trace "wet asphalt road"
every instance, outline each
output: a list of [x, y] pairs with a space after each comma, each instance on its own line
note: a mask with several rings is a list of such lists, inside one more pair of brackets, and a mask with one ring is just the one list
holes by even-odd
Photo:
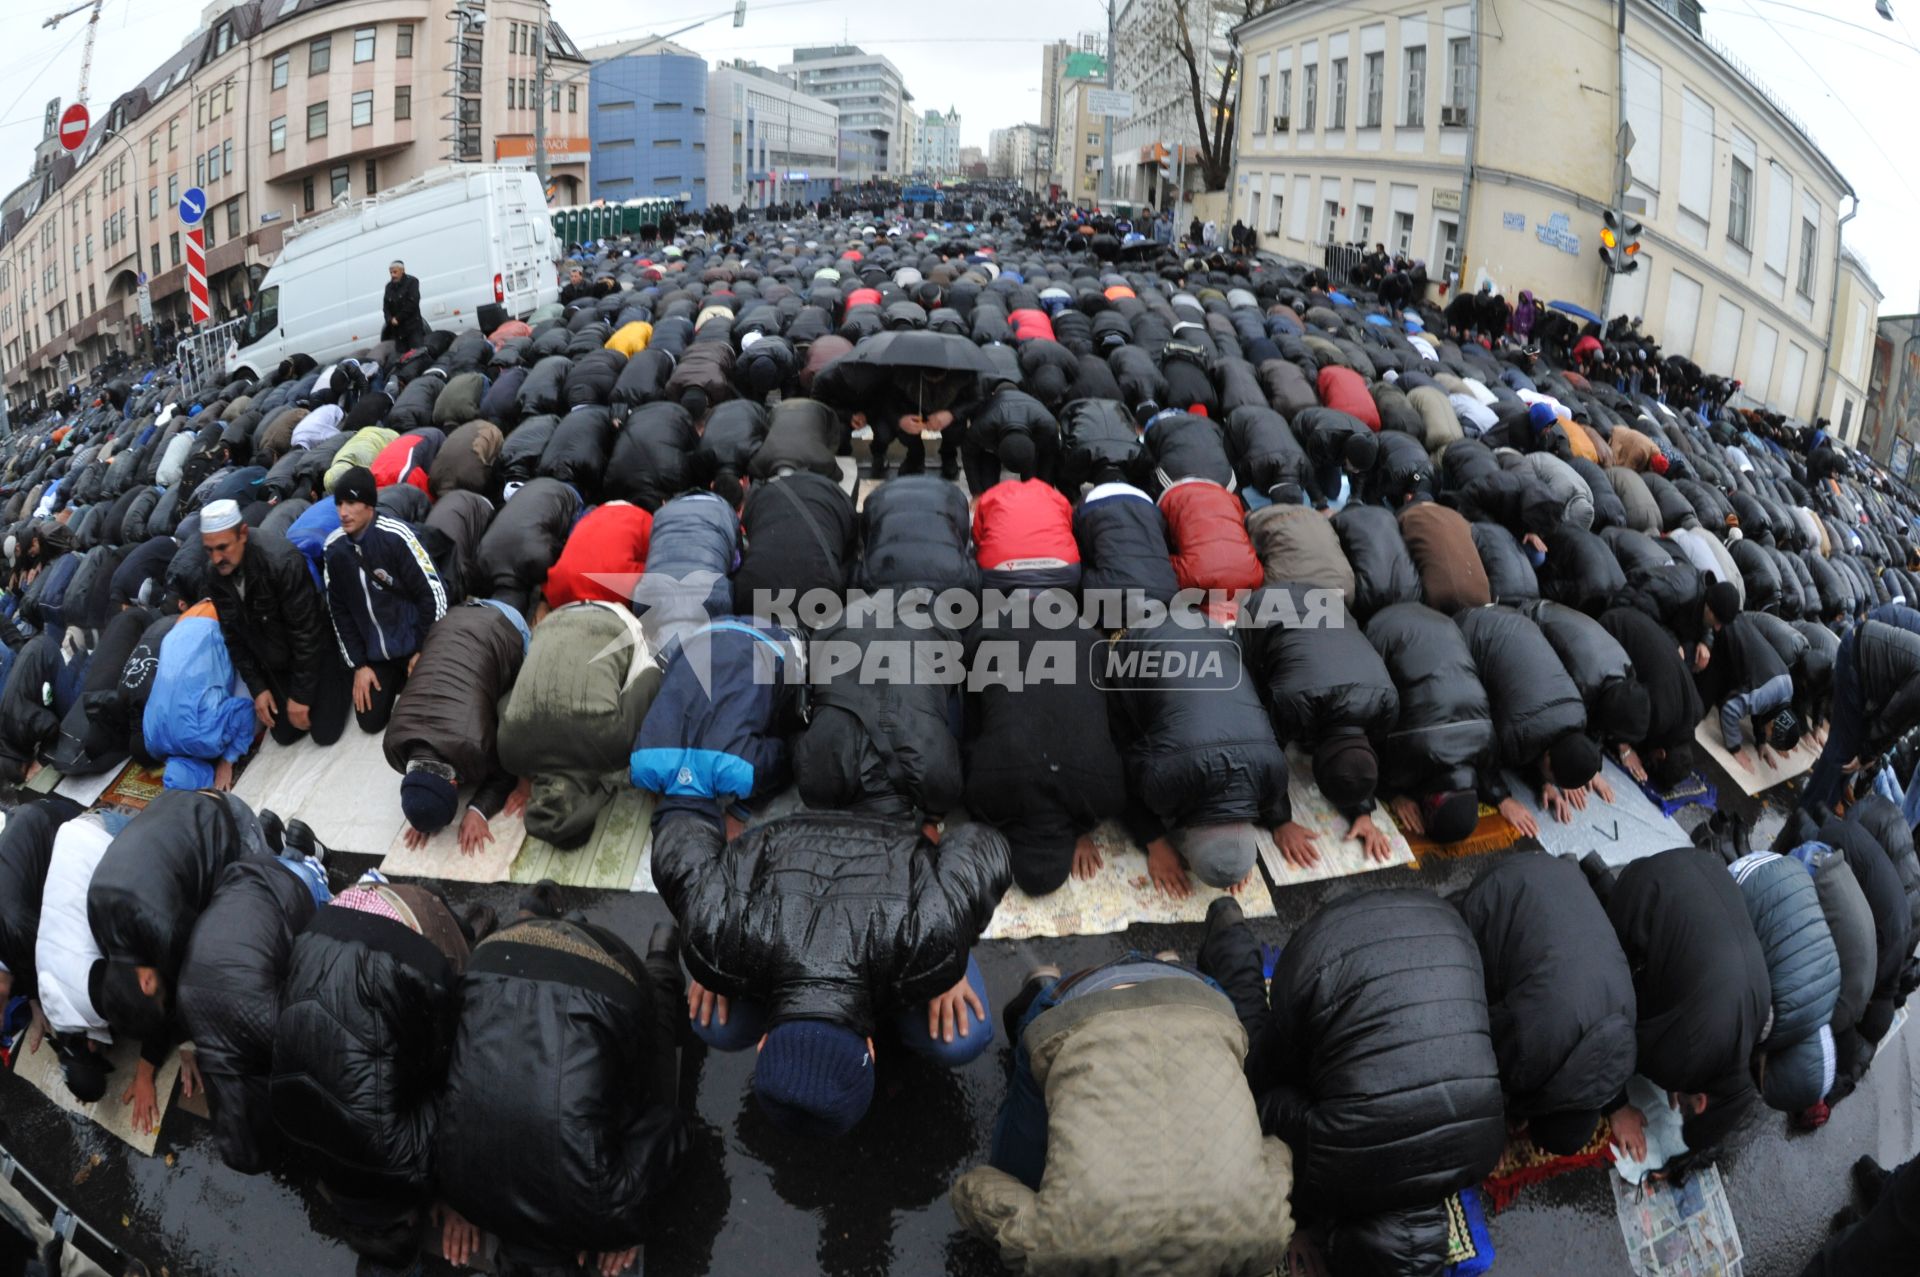
[[[643, 1262], [648, 1277], [819, 1273], [845, 1277], [942, 1273], [984, 1277], [1004, 1271], [991, 1251], [957, 1231], [944, 1194], [957, 1174], [982, 1160], [1004, 1085], [1004, 1043], [965, 1069], [950, 1073], [881, 1050], [880, 1091], [867, 1122], [839, 1144], [811, 1143], [771, 1130], [748, 1100], [751, 1055], [689, 1057], [683, 1076], [695, 1096], [694, 1150], [667, 1202]], [[206, 1125], [175, 1107], [163, 1128], [159, 1158], [144, 1159], [89, 1125], [69, 1118], [10, 1074], [0, 1078], [0, 1141], [92, 1224], [158, 1272], [216, 1277], [287, 1273], [329, 1277], [354, 1273], [354, 1257], [331, 1237], [329, 1211], [292, 1168], [257, 1179], [235, 1175], [218, 1162]], [[1862, 1152], [1894, 1165], [1920, 1148], [1914, 1117], [1920, 1084], [1910, 1028], [1885, 1048], [1865, 1082], [1817, 1134], [1790, 1133], [1783, 1117], [1770, 1114], [1719, 1160], [1747, 1255], [1748, 1277], [1794, 1277], [1826, 1233], [1828, 1219], [1848, 1200], [1848, 1167]], [[1532, 1187], [1490, 1224], [1500, 1273], [1584, 1277], [1629, 1272], [1605, 1172], [1592, 1169]], [[977, 952], [997, 1009], [1038, 961], [1073, 969], [1127, 950], [1176, 949], [1191, 958], [1198, 927], [1136, 927], [1122, 936], [984, 943]], [[1254, 924], [1264, 938], [1281, 939], [1323, 901], [1359, 890], [1415, 883], [1443, 893], [1462, 887], [1490, 858], [1476, 857], [1290, 889], [1278, 897], [1279, 918]], [[667, 914], [656, 896], [609, 892], [574, 898], [589, 916], [641, 941]], [[509, 915], [517, 888], [453, 884], [448, 893], [458, 904], [481, 898]], [[1757, 844], [1778, 825], [1762, 815]], [[1722, 795], [1739, 791], [1722, 777]]]

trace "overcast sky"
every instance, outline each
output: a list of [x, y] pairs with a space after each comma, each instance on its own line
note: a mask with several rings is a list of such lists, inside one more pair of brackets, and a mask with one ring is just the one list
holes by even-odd
[[[1886, 298], [1882, 313], [1911, 313], [1920, 300], [1920, 145], [1914, 144], [1912, 99], [1920, 71], [1920, 0], [1893, 0], [1896, 22], [1879, 19], [1872, 0], [1709, 0], [1706, 29], [1787, 100], [1861, 196], [1861, 211], [1846, 229], [1846, 242], [1867, 262]], [[1040, 46], [1105, 26], [1102, 0], [960, 0], [932, 5], [845, 0], [749, 0], [747, 23], [736, 30], [727, 16], [678, 38], [712, 60], [746, 57], [771, 66], [788, 59], [795, 45], [849, 40], [896, 62], [921, 110], [957, 107], [963, 118], [963, 144], [985, 146], [988, 130], [1039, 118]], [[24, 176], [48, 98], [75, 96], [84, 14], [49, 32], [39, 22], [78, 0], [7, 0], [9, 48], [0, 58], [0, 189]], [[205, 0], [106, 0], [93, 67], [94, 103], [106, 102], [154, 68], [195, 27]], [[732, 12], [719, 0], [698, 0], [690, 6], [649, 3], [610, 5], [601, 0], [552, 0], [554, 16], [581, 45], [662, 32], [707, 13]]]

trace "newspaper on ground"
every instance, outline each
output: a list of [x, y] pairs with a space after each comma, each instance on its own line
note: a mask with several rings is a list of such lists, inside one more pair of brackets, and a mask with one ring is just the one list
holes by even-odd
[[1743, 1277], [1743, 1252], [1724, 1184], [1717, 1167], [1711, 1165], [1692, 1174], [1680, 1187], [1661, 1179], [1638, 1186], [1610, 1176], [1631, 1270], [1638, 1277]]

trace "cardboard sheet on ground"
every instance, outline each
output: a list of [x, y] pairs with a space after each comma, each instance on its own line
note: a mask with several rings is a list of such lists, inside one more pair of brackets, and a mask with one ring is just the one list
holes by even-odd
[[1696, 727], [1696, 740], [1749, 797], [1809, 771], [1821, 751], [1811, 740], [1803, 739], [1794, 750], [1783, 756], [1776, 754], [1777, 765], [1770, 765], [1760, 758], [1751, 743], [1741, 752], [1754, 766], [1752, 772], [1740, 766], [1726, 750], [1722, 742], [1716, 714], [1711, 714]]
[[622, 789], [602, 811], [587, 842], [576, 850], [562, 850], [538, 838], [526, 837], [506, 879], [516, 883], [532, 883], [549, 878], [561, 886], [655, 892], [649, 859], [653, 795], [638, 790]]
[[[1061, 889], [1037, 899], [1012, 886], [1001, 900], [984, 938], [1009, 940], [1116, 933], [1138, 923], [1202, 922], [1209, 904], [1224, 892], [1194, 881], [1192, 894], [1180, 901], [1158, 891], [1148, 877], [1145, 851], [1130, 841], [1120, 826], [1108, 821], [1093, 834], [1102, 854], [1103, 866], [1090, 880], [1070, 879]], [[1275, 912], [1270, 893], [1257, 880], [1238, 896], [1246, 917], [1272, 917]]]
[[1575, 811], [1567, 823], [1556, 821], [1534, 801], [1532, 786], [1510, 770], [1504, 778], [1514, 797], [1535, 816], [1540, 829], [1538, 840], [1548, 852], [1578, 858], [1595, 851], [1613, 868], [1674, 847], [1691, 845], [1689, 836], [1675, 821], [1664, 815], [1617, 764], [1608, 760], [1603, 771], [1615, 794], [1612, 804], [1590, 797], [1585, 811]]
[[510, 871], [527, 838], [523, 818], [500, 813], [488, 823], [493, 840], [472, 856], [462, 853], [457, 836], [467, 808], [463, 806], [459, 817], [417, 850], [407, 847], [404, 827], [389, 846], [379, 868], [387, 875], [482, 883], [510, 882]]
[[72, 799], [83, 807], [91, 807], [117, 782], [125, 770], [134, 765], [130, 762], [95, 775], [63, 777], [53, 789], [54, 794]]
[[68, 1089], [56, 1053], [50, 1044], [43, 1044], [38, 1052], [21, 1051], [15, 1062], [15, 1073], [63, 1109], [86, 1118], [145, 1156], [153, 1156], [159, 1129], [172, 1102], [180, 1069], [180, 1055], [177, 1049], [170, 1053], [156, 1074], [158, 1117], [153, 1132], [136, 1131], [132, 1124], [132, 1103], [122, 1103], [121, 1098], [131, 1083], [139, 1060], [139, 1044], [131, 1041], [121, 1041], [108, 1054], [114, 1065], [103, 1098], [91, 1104], [81, 1104]]
[[285, 822], [302, 819], [326, 847], [358, 854], [379, 854], [389, 848], [405, 824], [400, 802], [400, 778], [384, 760], [381, 735], [364, 733], [350, 721], [339, 742], [324, 748], [305, 738], [288, 747], [267, 739], [244, 768], [233, 791], [255, 811], [271, 809]]
[[1368, 859], [1359, 840], [1346, 838], [1349, 823], [1331, 805], [1312, 782], [1310, 762], [1304, 755], [1289, 751], [1289, 790], [1294, 820], [1317, 834], [1318, 864], [1311, 868], [1296, 868], [1286, 863], [1268, 830], [1259, 831], [1260, 858], [1276, 888], [1375, 871], [1399, 865], [1412, 865], [1415, 858], [1407, 840], [1383, 805], [1378, 807], [1373, 816], [1376, 825], [1388, 836], [1392, 853], [1385, 863]]

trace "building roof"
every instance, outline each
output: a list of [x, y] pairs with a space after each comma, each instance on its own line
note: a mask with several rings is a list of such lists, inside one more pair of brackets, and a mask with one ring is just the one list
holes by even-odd
[[698, 58], [704, 61], [704, 56], [687, 47], [655, 35], [649, 35], [641, 38], [614, 42], [591, 47], [585, 50], [582, 55], [588, 61], [599, 62], [622, 57], [644, 54], [648, 56], [674, 56]]

